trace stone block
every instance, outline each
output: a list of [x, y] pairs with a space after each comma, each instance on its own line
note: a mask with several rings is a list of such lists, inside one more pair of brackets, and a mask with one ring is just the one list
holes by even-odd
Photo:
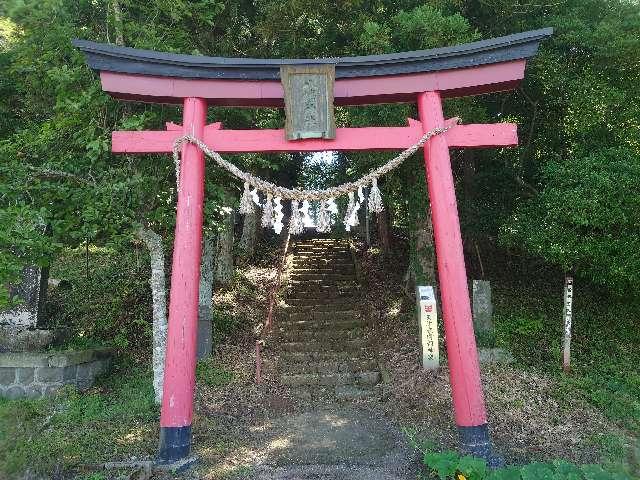
[[17, 383], [24, 385], [28, 385], [34, 382], [34, 368], [23, 367], [23, 368], [16, 368], [17, 374]]
[[490, 282], [483, 280], [473, 280], [472, 284], [473, 298], [473, 321], [476, 334], [480, 338], [494, 337], [494, 326], [492, 318], [493, 311]]
[[28, 330], [23, 327], [19, 327], [8, 325], [0, 325], [0, 352], [14, 352], [37, 351], [42, 350], [52, 343], [55, 333], [51, 330], [35, 329], [37, 330]]
[[56, 383], [48, 385], [44, 388], [43, 395], [46, 396], [50, 396], [55, 394], [63, 385], [64, 384], [59, 383]]
[[62, 382], [63, 378], [63, 369], [54, 367], [40, 367], [36, 369], [36, 380], [43, 383]]
[[4, 385], [7, 386], [15, 383], [16, 377], [16, 369], [12, 367], [0, 367], [0, 385]]
[[63, 368], [63, 382], [66, 383], [70, 383], [71, 381], [75, 381], [77, 373], [77, 365], [71, 365], [73, 366], [68, 366]]
[[97, 360], [92, 363], [91, 372], [92, 370], [92, 377], [94, 378], [100, 375], [101, 375], [107, 371], [109, 366], [109, 360], [107, 359], [100, 359], [102, 360]]
[[4, 394], [5, 398], [12, 400], [13, 400], [26, 397], [26, 393], [23, 387], [19, 386], [13, 386], [5, 390]]
[[90, 378], [78, 378], [75, 383], [76, 387], [80, 390], [83, 391], [89, 389], [93, 384], [93, 378], [89, 377]]
[[514, 358], [510, 352], [504, 349], [500, 348], [478, 348], [478, 354], [479, 362], [482, 364], [509, 364], [514, 362]]
[[92, 374], [92, 364], [90, 363], [86, 363], [77, 366], [77, 370], [76, 377], [79, 380], [83, 379], [81, 380], [91, 379], [93, 375]]
[[48, 360], [50, 355], [49, 353], [41, 352], [6, 352], [4, 353], [0, 353], [0, 367], [37, 367], [41, 366], [45, 367], [49, 366]]
[[43, 391], [42, 386], [35, 384], [28, 386], [24, 388], [25, 396], [26, 398], [33, 399], [41, 398], [43, 394]]
[[52, 367], [65, 367], [75, 365], [84, 364], [101, 359], [107, 359], [111, 357], [113, 353], [113, 350], [109, 348], [96, 348], [96, 349], [56, 352], [49, 355], [48, 361], [48, 365]]
[[207, 320], [198, 320], [197, 347], [197, 359], [199, 360], [207, 358], [211, 355], [212, 347], [212, 324], [211, 320], [207, 319]]

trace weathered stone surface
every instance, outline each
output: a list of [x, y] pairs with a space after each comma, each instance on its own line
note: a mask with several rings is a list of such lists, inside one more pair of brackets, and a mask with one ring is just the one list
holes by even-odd
[[44, 330], [40, 329], [32, 330], [28, 330], [23, 327], [19, 327], [8, 325], [0, 325], [0, 352], [14, 352], [37, 351], [45, 348], [52, 343], [55, 333], [51, 330]]
[[77, 370], [76, 377], [78, 380], [81, 379], [86, 379], [91, 378], [93, 373], [92, 369], [92, 365], [90, 363], [86, 363], [77, 366]]
[[7, 399], [14, 400], [16, 399], [25, 397], [26, 394], [24, 388], [23, 388], [19, 386], [14, 386], [9, 388], [5, 391], [4, 395]]
[[17, 382], [23, 385], [27, 385], [31, 384], [34, 380], [34, 368], [17, 368]]
[[49, 354], [48, 365], [54, 367], [63, 367], [88, 363], [100, 359], [107, 359], [111, 357], [113, 353], [113, 349], [109, 348], [95, 348], [95, 349], [71, 351], [56, 352], [52, 354]]
[[484, 364], [501, 363], [507, 364], [512, 363], [515, 361], [511, 353], [504, 349], [500, 348], [479, 348], [478, 351], [479, 362]]
[[55, 394], [63, 385], [64, 384], [56, 383], [47, 386], [44, 388], [43, 395], [48, 396]]
[[[37, 398], [43, 395], [49, 395], [64, 385], [75, 385], [80, 389], [87, 389], [94, 383], [96, 376], [105, 372], [109, 367], [111, 358], [109, 349], [95, 349], [97, 350], [82, 353], [70, 352], [45, 353], [35, 354], [31, 352], [23, 353], [0, 354], [0, 359], [6, 364], [11, 361], [19, 366], [8, 366], [0, 367], [0, 380], [6, 381], [4, 388], [0, 388], [0, 395], [9, 398]], [[91, 357], [92, 360], [78, 365], [73, 362]], [[49, 366], [48, 359], [53, 358], [52, 363], [65, 366]], [[21, 366], [25, 364], [36, 366]]]
[[61, 368], [51, 367], [40, 367], [36, 369], [36, 381], [46, 383], [57, 382], [61, 382], [63, 379], [63, 371]]
[[0, 367], [37, 367], [42, 366], [44, 367], [49, 366], [48, 360], [49, 354], [47, 353], [27, 352], [5, 352], [0, 354]]
[[0, 312], [0, 324], [16, 327], [29, 328], [36, 328], [43, 316], [47, 285], [48, 273], [48, 269], [44, 269], [34, 266], [28, 266], [23, 269], [21, 283], [17, 285], [11, 285], [9, 289], [11, 297], [21, 300], [21, 303], [10, 309]]
[[211, 320], [198, 320], [197, 347], [197, 359], [199, 360], [207, 358], [211, 355], [212, 347], [212, 324]]
[[43, 390], [42, 386], [35, 384], [28, 386], [24, 388], [25, 393], [25, 397], [30, 399], [34, 399], [42, 397], [43, 391]]
[[473, 320], [476, 333], [479, 337], [494, 336], [494, 326], [492, 318], [493, 310], [491, 295], [491, 287], [489, 281], [481, 280], [473, 280]]
[[48, 360], [48, 365], [52, 367], [65, 367], [71, 365], [75, 365], [92, 361], [95, 355], [95, 350], [81, 350], [79, 351], [72, 351], [58, 352], [51, 354]]
[[77, 365], [73, 365], [71, 366], [63, 367], [63, 382], [68, 383], [72, 381], [75, 381], [78, 367]]
[[15, 382], [16, 374], [16, 369], [11, 367], [0, 367], [0, 385], [10, 385]]

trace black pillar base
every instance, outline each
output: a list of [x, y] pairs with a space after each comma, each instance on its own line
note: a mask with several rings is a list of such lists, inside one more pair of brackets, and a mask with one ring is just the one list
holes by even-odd
[[489, 468], [498, 468], [504, 466], [504, 460], [499, 456], [493, 453], [487, 424], [476, 426], [458, 426], [460, 445], [460, 449], [463, 454], [470, 455], [485, 459]]
[[160, 442], [158, 459], [157, 464], [162, 465], [180, 464], [184, 461], [190, 458], [192, 433], [190, 425], [181, 427], [161, 427], [160, 432]]

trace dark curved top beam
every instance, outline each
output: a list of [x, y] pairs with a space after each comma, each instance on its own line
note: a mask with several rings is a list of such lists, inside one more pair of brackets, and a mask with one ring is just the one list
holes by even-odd
[[381, 55], [311, 59], [264, 59], [211, 57], [168, 53], [122, 47], [83, 40], [74, 40], [73, 44], [85, 53], [89, 66], [96, 71], [178, 78], [239, 80], [280, 80], [280, 65], [304, 64], [305, 65], [335, 63], [336, 79], [356, 78], [433, 72], [499, 63], [530, 58], [536, 54], [540, 42], [552, 34], [552, 27], [449, 47]]

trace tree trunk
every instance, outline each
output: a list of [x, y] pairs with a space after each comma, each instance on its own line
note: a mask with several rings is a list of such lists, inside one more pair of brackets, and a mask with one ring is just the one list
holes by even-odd
[[116, 45], [120, 46], [124, 46], [123, 27], [122, 13], [121, 9], [120, 0], [112, 0], [112, 6], [114, 15], [115, 41]]
[[167, 331], [168, 327], [167, 317], [164, 250], [161, 237], [150, 229], [140, 228], [137, 232], [137, 236], [144, 242], [148, 249], [150, 254], [151, 271], [150, 284], [152, 294], [153, 314], [153, 353], [152, 357], [153, 369], [153, 383], [156, 403], [160, 404], [162, 400], [165, 355]]
[[254, 255], [257, 236], [256, 224], [257, 222], [257, 215], [254, 213], [250, 214], [244, 215], [243, 230], [239, 246], [243, 256], [249, 259]]
[[379, 243], [384, 257], [388, 257], [390, 255], [391, 247], [391, 243], [389, 230], [390, 216], [387, 208], [381, 212], [377, 214], [377, 222]]
[[210, 356], [212, 349], [212, 328], [213, 306], [214, 261], [215, 257], [215, 247], [214, 236], [210, 234], [203, 237], [203, 248], [200, 277], [199, 292], [198, 329], [197, 352], [197, 357], [199, 360]]
[[219, 237], [217, 257], [217, 262], [215, 274], [215, 280], [222, 284], [226, 284], [230, 283], [233, 277], [233, 251], [234, 229], [234, 213], [232, 209], [225, 217], [224, 226], [224, 230], [220, 233]]
[[436, 264], [435, 251], [433, 235], [433, 228], [430, 214], [426, 214], [419, 219], [416, 226], [415, 239], [415, 253], [414, 269], [416, 281], [420, 282], [421, 286], [423, 284], [434, 286], [436, 285]]

